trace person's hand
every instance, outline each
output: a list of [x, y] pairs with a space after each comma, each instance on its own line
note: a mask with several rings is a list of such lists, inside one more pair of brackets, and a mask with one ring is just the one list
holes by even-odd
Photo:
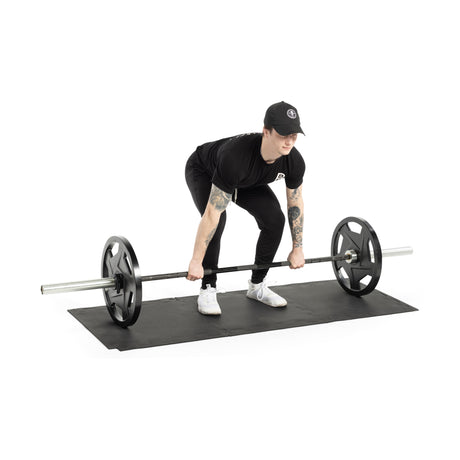
[[202, 265], [201, 262], [192, 259], [189, 265], [188, 273], [187, 275], [187, 279], [193, 281], [203, 278], [204, 274], [204, 270]]
[[292, 269], [296, 269], [301, 268], [305, 265], [305, 259], [304, 255], [303, 250], [302, 248], [294, 248], [290, 253], [287, 260], [289, 261], [290, 265], [289, 267]]

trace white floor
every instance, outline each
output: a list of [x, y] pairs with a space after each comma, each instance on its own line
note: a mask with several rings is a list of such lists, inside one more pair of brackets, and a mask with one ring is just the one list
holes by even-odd
[[[3, 284], [0, 387], [1, 457], [11, 459], [239, 458], [384, 459], [459, 459], [458, 430], [460, 407], [458, 365], [460, 308], [457, 267], [459, 115], [458, 12], [454, 2], [297, 2], [237, 2], [225, 7], [205, 1], [157, 5], [149, 2], [117, 3], [91, 0], [75, 2], [8, 2], [0, 8], [1, 70], [0, 78], [2, 249], [1, 279]], [[100, 291], [41, 296], [40, 284], [97, 278], [104, 241], [112, 234], [124, 234], [134, 245], [144, 274], [186, 270], [199, 220], [183, 178], [184, 162], [198, 144], [234, 134], [260, 130], [265, 107], [282, 99], [297, 105], [306, 135], [296, 143], [308, 166], [304, 184], [305, 210], [305, 257], [328, 255], [334, 225], [348, 214], [364, 217], [375, 227], [383, 247], [413, 245], [414, 256], [386, 259], [378, 289], [418, 308], [418, 312], [125, 352], [108, 351], [67, 312], [67, 308], [103, 304]], [[221, 265], [251, 264], [258, 231], [252, 219], [232, 204], [222, 244]], [[144, 299], [195, 294], [199, 286], [181, 279], [145, 284]], [[293, 272], [285, 268], [270, 271], [271, 283], [332, 278], [328, 263]], [[231, 273], [218, 278], [221, 290], [245, 289], [248, 273]], [[276, 259], [284, 259], [289, 251], [288, 227]], [[284, 184], [280, 181], [272, 186], [285, 207]]]

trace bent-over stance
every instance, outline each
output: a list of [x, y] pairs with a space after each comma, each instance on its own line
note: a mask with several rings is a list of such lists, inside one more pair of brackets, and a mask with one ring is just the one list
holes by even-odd
[[[288, 258], [292, 269], [303, 267], [305, 259], [302, 246], [304, 211], [302, 186], [305, 164], [301, 155], [294, 146], [298, 133], [303, 133], [297, 111], [293, 106], [283, 101], [272, 105], [266, 110], [263, 132], [239, 135], [200, 145], [187, 161], [185, 172], [186, 180], [195, 204], [202, 217], [198, 227], [193, 253], [189, 266], [187, 279], [192, 280], [202, 279], [202, 285], [198, 299], [198, 310], [204, 314], [221, 314], [216, 295], [216, 275], [204, 276], [204, 269], [217, 269], [221, 237], [226, 223], [226, 208], [231, 201], [249, 212], [256, 220], [260, 233], [256, 247], [255, 264], [264, 264], [272, 262], [280, 243], [285, 223], [285, 218], [278, 200], [268, 184], [283, 177], [286, 184], [288, 219], [293, 245]], [[273, 307], [284, 307], [288, 302], [267, 287], [265, 281], [268, 270], [253, 270], [247, 295]]]

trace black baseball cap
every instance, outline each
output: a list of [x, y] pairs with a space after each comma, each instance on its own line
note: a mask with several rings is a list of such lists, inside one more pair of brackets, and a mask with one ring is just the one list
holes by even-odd
[[296, 133], [304, 133], [300, 125], [300, 119], [297, 111], [295, 107], [283, 101], [272, 105], [267, 109], [264, 120], [265, 126], [274, 128], [280, 135], [285, 136]]

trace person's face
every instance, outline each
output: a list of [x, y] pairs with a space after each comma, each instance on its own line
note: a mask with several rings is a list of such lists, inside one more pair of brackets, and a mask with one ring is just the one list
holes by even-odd
[[289, 154], [294, 146], [297, 139], [297, 133], [292, 134], [285, 136], [280, 135], [273, 127], [271, 134], [268, 130], [263, 129], [265, 133], [269, 142], [272, 147], [274, 153], [281, 156], [285, 156]]

